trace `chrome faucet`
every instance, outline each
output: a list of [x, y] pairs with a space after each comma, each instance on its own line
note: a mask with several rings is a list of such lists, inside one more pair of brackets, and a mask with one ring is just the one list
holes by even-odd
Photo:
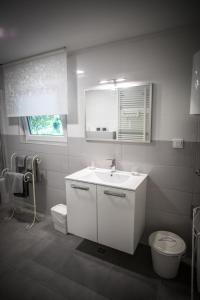
[[109, 160], [111, 161], [110, 169], [111, 167], [111, 174], [116, 171], [116, 159], [106, 159]]

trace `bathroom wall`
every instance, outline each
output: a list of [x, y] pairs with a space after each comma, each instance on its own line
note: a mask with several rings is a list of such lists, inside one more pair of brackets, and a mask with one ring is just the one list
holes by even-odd
[[[200, 47], [200, 36], [196, 27], [184, 27], [155, 34], [87, 49], [68, 55], [68, 88], [69, 100], [68, 139], [67, 144], [62, 146], [25, 143], [19, 131], [18, 119], [7, 119], [2, 113], [4, 127], [3, 131], [6, 143], [7, 157], [14, 151], [21, 153], [37, 153], [42, 157], [41, 169], [44, 175], [44, 182], [38, 185], [38, 206], [40, 211], [48, 213], [50, 207], [56, 204], [65, 202], [65, 193], [64, 176], [89, 165], [93, 160], [97, 166], [107, 166], [106, 158], [116, 157], [119, 170], [135, 170], [149, 173], [147, 200], [146, 229], [144, 237], [144, 242], [150, 232], [159, 229], [171, 230], [181, 235], [189, 245], [191, 237], [191, 203], [200, 203], [200, 177], [196, 176], [194, 171], [196, 167], [200, 167], [200, 116], [189, 116], [189, 105], [192, 63], [192, 56]], [[120, 143], [86, 142], [84, 138], [84, 89], [97, 85], [99, 80], [119, 77], [124, 76], [129, 80], [152, 81], [154, 85], [153, 90], [153, 100], [152, 143], [148, 144], [136, 144]], [[171, 138], [180, 137], [185, 139], [184, 149], [172, 149]], [[76, 69], [84, 70], [85, 74], [76, 76]]]

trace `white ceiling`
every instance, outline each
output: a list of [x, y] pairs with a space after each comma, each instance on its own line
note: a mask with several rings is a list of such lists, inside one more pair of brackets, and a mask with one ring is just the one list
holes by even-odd
[[0, 11], [0, 63], [3, 63], [35, 54], [65, 46], [71, 51], [113, 41], [150, 33], [187, 24], [198, 22], [198, 15], [199, 11], [196, 4], [200, 1], [168, 0], [97, 0], [90, 1], [88, 0], [51, 0], [1, 0]]

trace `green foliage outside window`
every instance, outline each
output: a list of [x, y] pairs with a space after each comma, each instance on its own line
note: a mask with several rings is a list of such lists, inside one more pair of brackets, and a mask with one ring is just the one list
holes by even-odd
[[28, 127], [29, 125], [29, 130], [31, 135], [43, 135], [64, 136], [62, 123], [60, 115], [46, 115], [42, 116], [31, 116], [27, 117]]

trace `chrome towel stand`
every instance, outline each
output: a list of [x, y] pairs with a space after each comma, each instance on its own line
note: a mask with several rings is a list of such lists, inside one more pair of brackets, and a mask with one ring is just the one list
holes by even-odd
[[32, 161], [32, 173], [30, 172], [25, 173], [24, 178], [25, 181], [26, 177], [29, 181], [28, 177], [29, 179], [30, 174], [32, 174], [33, 193], [33, 209], [34, 215], [32, 223], [25, 228], [29, 229], [32, 228], [35, 223], [35, 222], [38, 218], [37, 217], [37, 211], [36, 200], [35, 183], [35, 176], [36, 178], [35, 170], [36, 172], [35, 167], [35, 165], [34, 165], [37, 160], [37, 164], [38, 162], [39, 164], [40, 160], [38, 155], [34, 155]]
[[[28, 229], [32, 228], [36, 221], [37, 219], [38, 221], [37, 213], [36, 196], [35, 185], [36, 173], [35, 166], [35, 162], [37, 162], [37, 164], [40, 164], [41, 160], [38, 155], [34, 155], [32, 158], [32, 162], [31, 163], [32, 167], [32, 171], [33, 172], [29, 171], [24, 174], [24, 182], [32, 182], [33, 188], [33, 219], [32, 223], [26, 226], [26, 229]], [[14, 153], [11, 155], [10, 162], [10, 170], [13, 171], [13, 160], [17, 155], [18, 154]], [[1, 173], [1, 177], [4, 177], [5, 173], [9, 171], [9, 168], [4, 168]], [[15, 211], [13, 207], [11, 215], [5, 220], [9, 220], [13, 218]], [[31, 156], [30, 154], [29, 156]], [[28, 159], [28, 156], [27, 157]]]

